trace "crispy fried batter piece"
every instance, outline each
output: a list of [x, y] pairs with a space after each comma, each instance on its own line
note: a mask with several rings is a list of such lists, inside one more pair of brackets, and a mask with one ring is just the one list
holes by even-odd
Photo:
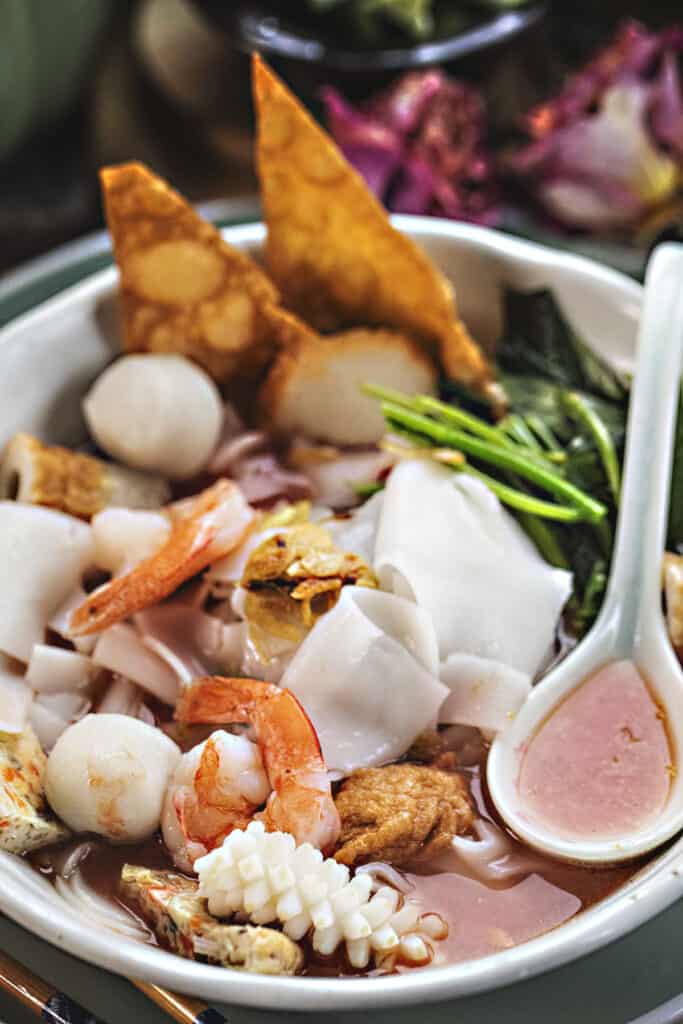
[[265, 274], [251, 259], [225, 243], [217, 229], [200, 217], [188, 203], [165, 182], [139, 162], [103, 168], [101, 178], [106, 217], [120, 274], [120, 293], [124, 348], [128, 351], [170, 352], [189, 356], [205, 368], [216, 380], [222, 381], [240, 371], [256, 370], [267, 362], [280, 329], [295, 333], [302, 327], [287, 313], [282, 326], [278, 291]]
[[8, 445], [0, 466], [0, 499], [7, 498], [29, 503], [43, 505], [88, 520], [107, 506], [124, 506], [128, 508], [158, 508], [170, 499], [170, 487], [161, 477], [114, 465], [89, 455], [54, 445], [46, 445], [30, 434], [20, 433], [14, 436]]
[[326, 530], [317, 524], [306, 523], [294, 526], [267, 539], [252, 552], [244, 571], [241, 584], [247, 591], [245, 611], [250, 627], [284, 640], [298, 642], [317, 619], [334, 605], [343, 586], [348, 584], [375, 587], [377, 582], [373, 572], [359, 556], [339, 550]]
[[122, 869], [120, 884], [121, 894], [135, 905], [163, 944], [183, 957], [255, 973], [293, 975], [303, 966], [303, 955], [299, 945], [278, 930], [247, 924], [225, 924], [208, 913], [204, 900], [198, 896], [198, 882], [169, 871], [158, 871], [127, 864]]
[[666, 614], [668, 631], [672, 644], [679, 649], [683, 646], [683, 557], [667, 551], [664, 555], [662, 568], [663, 576], [662, 580], [666, 602]]
[[361, 769], [344, 781], [336, 798], [336, 804], [342, 823], [340, 846], [335, 855], [337, 861], [351, 866], [374, 861], [384, 861], [398, 866], [417, 859], [433, 857], [448, 846], [452, 837], [468, 830], [475, 819], [467, 784], [461, 775], [422, 765], [400, 763], [377, 768]]
[[20, 854], [64, 840], [69, 834], [68, 830], [50, 814], [46, 803], [43, 784], [46, 762], [46, 757], [32, 728], [28, 724], [19, 735], [0, 733], [0, 850]]
[[257, 159], [268, 235], [266, 247], [267, 265], [288, 306], [320, 330], [332, 330], [364, 323], [396, 327], [438, 347], [446, 370], [452, 377], [480, 387], [490, 380], [490, 370], [480, 350], [458, 318], [452, 287], [419, 247], [392, 226], [385, 211], [330, 138], [260, 58], [255, 55], [253, 70], [254, 93], [258, 119]]
[[366, 444], [378, 442], [384, 432], [384, 420], [377, 401], [363, 394], [360, 386], [367, 381], [411, 394], [435, 394], [437, 385], [436, 367], [418, 344], [400, 332], [383, 329], [357, 328], [322, 338], [302, 339], [296, 344], [283, 347], [270, 370], [259, 397], [270, 428], [289, 434], [300, 434], [337, 444]]

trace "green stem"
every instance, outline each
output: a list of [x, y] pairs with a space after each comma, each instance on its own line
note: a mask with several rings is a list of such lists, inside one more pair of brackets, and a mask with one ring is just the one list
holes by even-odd
[[557, 497], [566, 500], [581, 513], [576, 519], [585, 519], [594, 523], [600, 522], [608, 512], [606, 507], [558, 475], [554, 470], [538, 464], [517, 451], [494, 445], [457, 429], [446, 426], [392, 401], [382, 401], [382, 411], [390, 426], [395, 425], [428, 437], [438, 445], [457, 448], [466, 454], [506, 470], [514, 472]]
[[430, 414], [452, 425], [469, 429], [472, 433], [493, 444], [512, 448], [514, 444], [499, 429], [488, 424], [477, 416], [428, 396], [418, 396], [411, 406], [415, 411]]
[[542, 449], [537, 439], [532, 433], [523, 419], [519, 414], [511, 413], [497, 426], [510, 437], [516, 440], [522, 445], [536, 452], [540, 453]]
[[531, 413], [525, 416], [527, 425], [546, 447], [550, 453], [564, 454], [561, 443], [543, 420], [535, 414]]
[[480, 480], [505, 504], [515, 509], [519, 512], [561, 522], [579, 522], [582, 518], [581, 512], [575, 507], [563, 506], [544, 501], [526, 493], [513, 488], [478, 470], [467, 463], [460, 467], [455, 467], [455, 471], [464, 473]]
[[563, 392], [562, 399], [567, 412], [573, 419], [585, 428], [593, 440], [595, 444], [602, 462], [606, 478], [617, 509], [619, 505], [620, 491], [620, 470], [618, 457], [610, 434], [604, 422], [582, 395], [575, 391]]
[[571, 567], [559, 543], [550, 528], [538, 517], [525, 512], [518, 511], [517, 515], [521, 525], [534, 544], [545, 561], [557, 568], [571, 571]]

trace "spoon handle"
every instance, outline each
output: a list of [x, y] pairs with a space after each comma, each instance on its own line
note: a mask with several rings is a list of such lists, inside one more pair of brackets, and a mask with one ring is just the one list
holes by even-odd
[[657, 248], [649, 264], [646, 279], [646, 292], [639, 333], [636, 371], [630, 401], [624, 473], [618, 525], [610, 581], [601, 619], [609, 621], [614, 633], [615, 653], [631, 651], [645, 611], [659, 604], [661, 583], [661, 558], [665, 546], [673, 452], [683, 356], [683, 245], [668, 243]]

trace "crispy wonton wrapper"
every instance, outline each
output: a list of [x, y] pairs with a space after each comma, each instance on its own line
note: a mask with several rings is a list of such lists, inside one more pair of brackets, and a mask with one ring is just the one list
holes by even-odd
[[205, 368], [217, 381], [223, 381], [237, 372], [257, 370], [268, 361], [280, 332], [297, 333], [301, 328], [294, 317], [278, 309], [279, 292], [258, 265], [225, 242], [216, 228], [201, 218], [188, 203], [165, 182], [139, 162], [103, 168], [101, 178], [106, 215], [119, 271], [123, 340], [126, 351], [171, 352], [188, 356]]
[[452, 287], [419, 247], [392, 226], [386, 212], [336, 146], [271, 70], [255, 55], [254, 60], [254, 90], [258, 121], [257, 156], [264, 212], [268, 230], [266, 252], [268, 269], [282, 293], [286, 305], [320, 330], [333, 330], [359, 324], [376, 324], [398, 328], [438, 347], [445, 370], [450, 376], [481, 388], [490, 380], [490, 370], [482, 353], [458, 318]]

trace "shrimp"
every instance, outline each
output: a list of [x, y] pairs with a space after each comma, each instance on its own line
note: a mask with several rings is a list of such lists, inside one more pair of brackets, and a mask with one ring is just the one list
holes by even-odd
[[264, 810], [256, 816], [271, 830], [289, 832], [300, 843], [308, 842], [327, 853], [334, 848], [340, 832], [340, 819], [332, 795], [326, 768], [315, 729], [297, 699], [290, 691], [262, 681], [243, 678], [204, 677], [185, 690], [176, 709], [176, 719], [190, 723], [228, 723], [251, 722], [272, 792]]
[[169, 509], [172, 520], [171, 535], [154, 554], [141, 561], [125, 574], [113, 579], [96, 590], [72, 612], [69, 622], [69, 637], [79, 637], [100, 631], [167, 597], [184, 582], [236, 548], [252, 525], [254, 513], [235, 484], [226, 480], [220, 480], [196, 497]]
[[176, 864], [182, 870], [191, 871], [195, 860], [214, 849], [235, 828], [245, 828], [260, 806], [264, 804], [271, 790], [258, 746], [244, 736], [238, 736], [219, 730], [183, 756], [167, 789], [161, 820], [164, 841]]

